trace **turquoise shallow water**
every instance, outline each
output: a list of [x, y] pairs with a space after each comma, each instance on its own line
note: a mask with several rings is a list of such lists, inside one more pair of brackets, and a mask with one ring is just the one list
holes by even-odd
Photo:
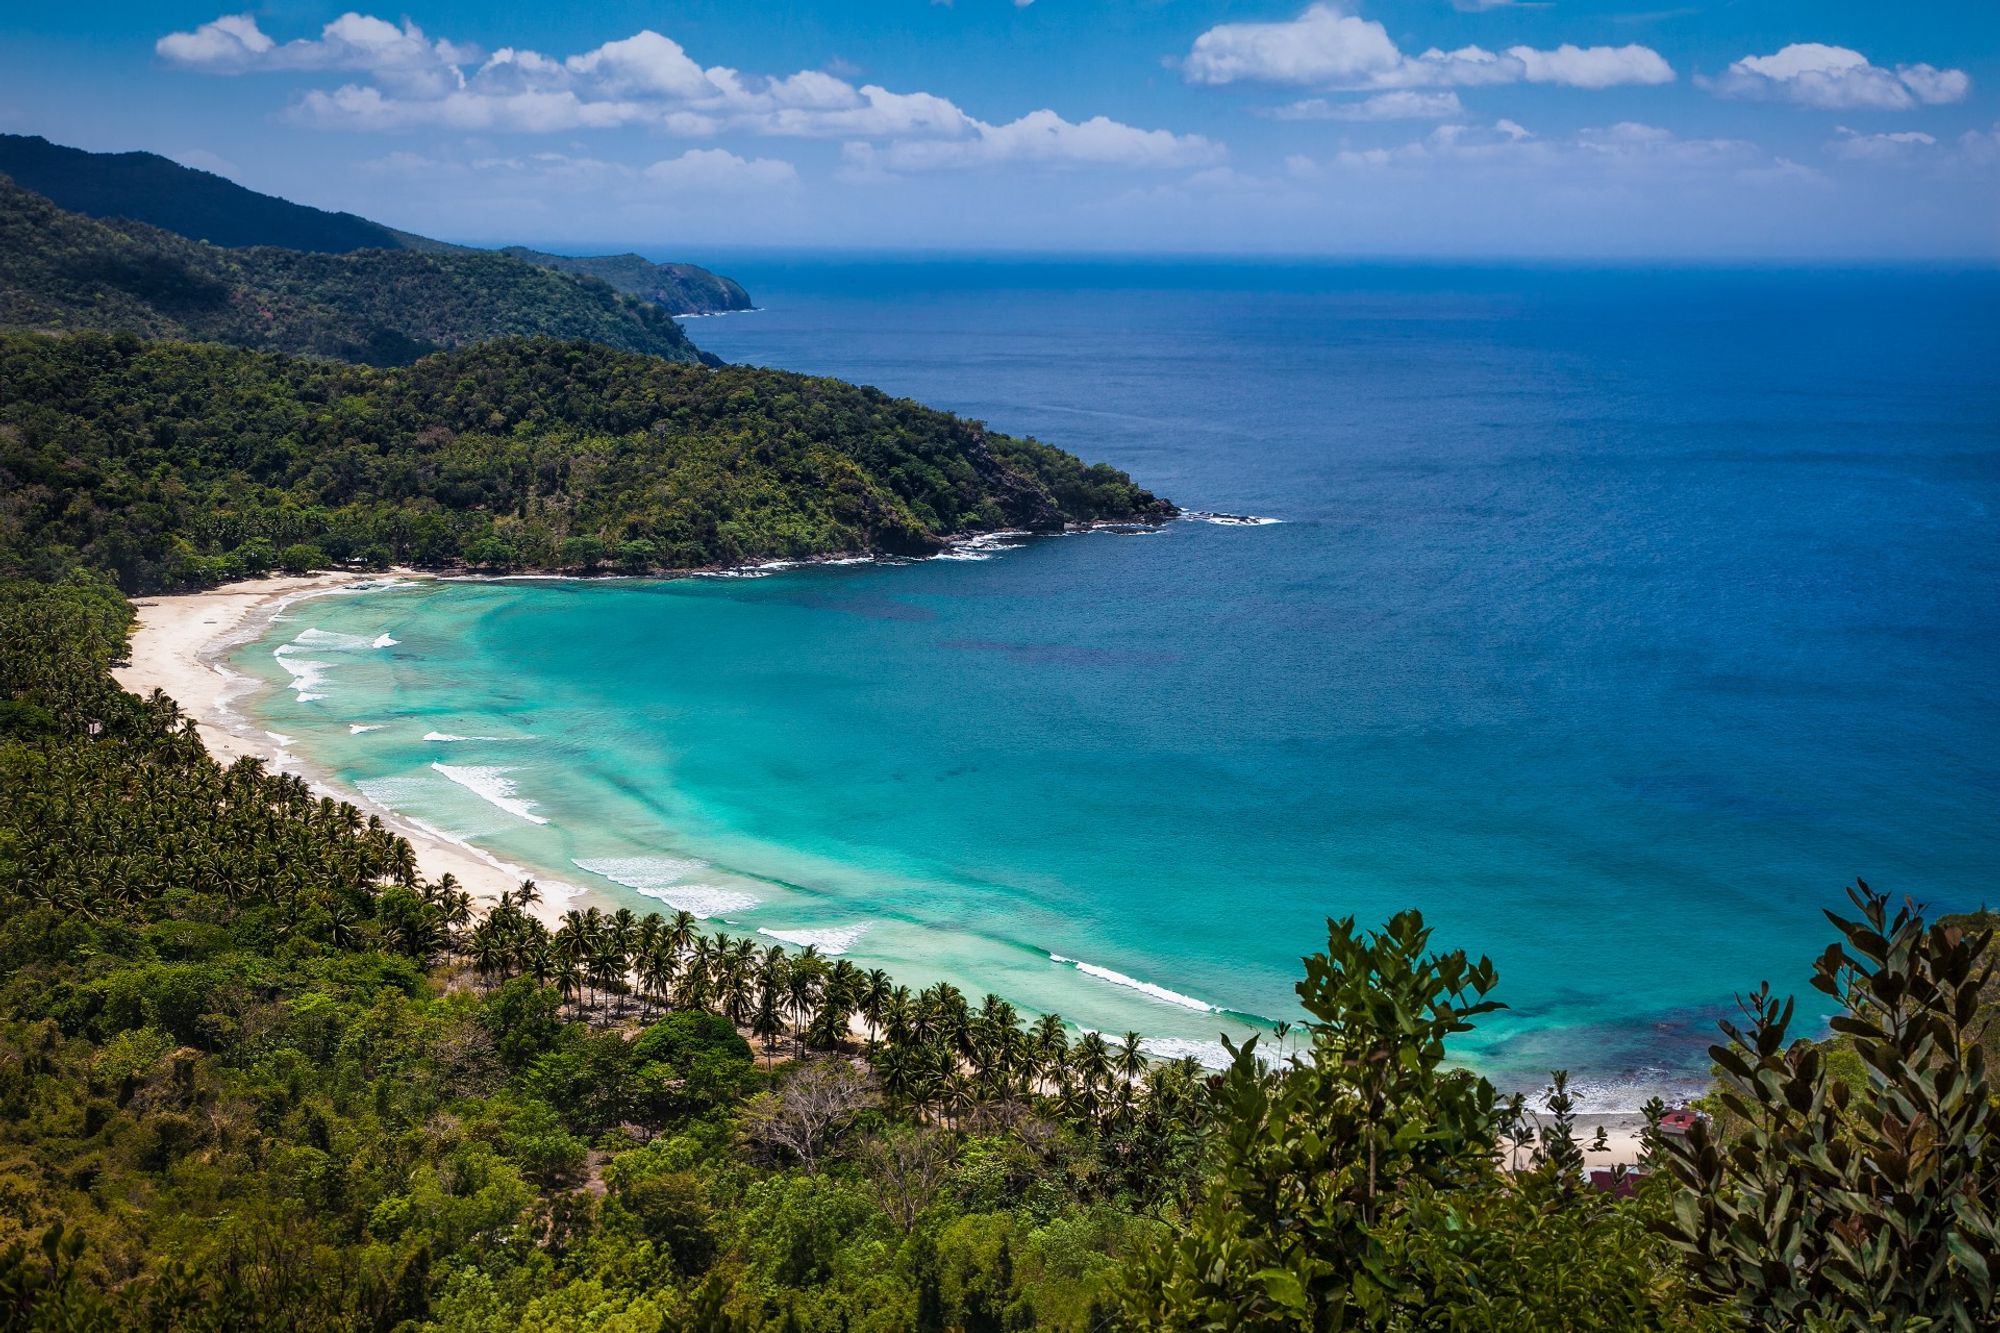
[[1817, 914], [1854, 874], [1952, 908], [1985, 901], [2000, 859], [1995, 499], [2000, 493], [2000, 287], [1991, 274], [1635, 272], [820, 262], [735, 263], [768, 310], [690, 326], [721, 355], [875, 382], [1116, 463], [1185, 504], [1282, 518], [1263, 528], [1176, 523], [1153, 535], [1044, 539], [970, 559], [677, 582], [451, 582], [300, 602], [236, 662], [275, 684], [252, 704], [294, 752], [378, 802], [612, 904], [700, 909], [720, 922], [834, 948], [914, 983], [940, 977], [1179, 1051], [1295, 1010], [1290, 988], [1327, 915], [1423, 908], [1446, 942], [1491, 954], [1512, 1008], [1461, 1049], [1503, 1082], [1527, 1086], [1556, 1064], [1579, 1070], [1606, 1109], [1698, 1080], [1714, 1018], [1760, 978], [1798, 991], [1827, 931]]

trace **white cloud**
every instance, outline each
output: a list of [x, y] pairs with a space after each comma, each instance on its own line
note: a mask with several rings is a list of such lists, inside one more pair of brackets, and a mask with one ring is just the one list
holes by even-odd
[[[605, 43], [591, 52], [570, 57], [564, 63], [565, 69], [610, 95], [624, 93], [694, 100], [717, 95], [721, 85], [688, 56], [679, 44], [651, 30], [644, 30], [629, 38]], [[716, 71], [733, 79], [733, 71]]]
[[1249, 80], [1278, 83], [1343, 85], [1366, 84], [1397, 68], [1404, 58], [1381, 24], [1346, 14], [1331, 4], [1317, 3], [1290, 21], [1221, 24], [1200, 34], [1182, 65], [1187, 78], [1195, 83], [1220, 84]]
[[1355, 91], [1536, 82], [1597, 89], [1623, 84], [1659, 84], [1673, 81], [1673, 69], [1657, 52], [1640, 45], [1582, 48], [1568, 43], [1549, 51], [1518, 45], [1500, 54], [1475, 45], [1449, 51], [1433, 48], [1413, 57], [1403, 53], [1380, 22], [1363, 19], [1323, 0], [1288, 21], [1220, 24], [1200, 34], [1180, 66], [1189, 82], [1214, 85], [1255, 81]]
[[1399, 90], [1381, 93], [1354, 101], [1336, 102], [1321, 98], [1305, 99], [1274, 110], [1271, 114], [1280, 120], [1334, 120], [1376, 122], [1401, 120], [1452, 119], [1463, 115], [1465, 110], [1456, 93], [1451, 91], [1433, 92]]
[[1673, 82], [1674, 74], [1667, 62], [1652, 49], [1634, 44], [1618, 47], [1605, 46], [1584, 48], [1565, 43], [1551, 51], [1540, 51], [1524, 46], [1509, 47], [1507, 55], [1522, 63], [1527, 81], [1535, 83], [1553, 83], [1588, 89], [1600, 89], [1623, 84], [1657, 85]]
[[1818, 43], [1793, 43], [1768, 56], [1748, 56], [1733, 62], [1721, 76], [1697, 81], [1716, 95], [1739, 98], [1786, 101], [1821, 109], [1905, 110], [1921, 104], [1943, 104], [1964, 100], [1970, 89], [1970, 77], [1960, 69], [1940, 70], [1928, 64], [1901, 65], [1891, 70], [1872, 65], [1864, 55], [1852, 49]]
[[1199, 135], [1179, 135], [1161, 130], [1144, 130], [1100, 116], [1076, 124], [1044, 108], [999, 126], [973, 121], [974, 137], [958, 140], [908, 140], [895, 143], [882, 152], [870, 154], [849, 145], [849, 166], [861, 169], [873, 168], [899, 172], [1017, 163], [1088, 165], [1135, 168], [1174, 168], [1205, 165], [1219, 161], [1224, 154], [1220, 145]]
[[463, 82], [457, 67], [478, 58], [477, 48], [428, 38], [416, 24], [407, 20], [400, 26], [350, 11], [323, 26], [320, 37], [278, 44], [260, 29], [253, 15], [222, 16], [189, 32], [171, 33], [155, 42], [156, 53], [172, 63], [213, 73], [240, 73], [255, 70], [364, 70], [383, 82], [412, 93], [434, 95]]
[[1829, 184], [1825, 174], [1813, 168], [1783, 157], [1777, 157], [1767, 164], [1743, 167], [1735, 171], [1735, 179], [1749, 185], [1778, 187], [1803, 185], [1817, 187]]
[[173, 62], [191, 66], [222, 70], [250, 68], [275, 48], [275, 42], [260, 30], [252, 14], [220, 16], [190, 32], [168, 34], [155, 43], [156, 54]]
[[[261, 69], [342, 69], [367, 71], [370, 80], [308, 91], [291, 108], [292, 119], [315, 127], [387, 132], [429, 128], [470, 133], [555, 133], [641, 125], [683, 138], [708, 138], [724, 133], [887, 142], [884, 155], [864, 165], [850, 152], [849, 170], [911, 170], [1005, 162], [1178, 168], [1220, 161], [1221, 146], [1199, 136], [1138, 128], [1100, 116], [1073, 123], [1046, 109], [1000, 125], [978, 121], [946, 98], [927, 92], [897, 92], [876, 84], [858, 86], [827, 70], [803, 70], [784, 76], [748, 74], [723, 66], [702, 67], [679, 43], [651, 29], [562, 58], [507, 45], [481, 60], [471, 48], [428, 39], [414, 24], [395, 25], [351, 13], [326, 26], [318, 39], [276, 44], [248, 15], [228, 17], [159, 40], [161, 56], [188, 68], [231, 74]], [[720, 158], [683, 156], [680, 171], [723, 169]]]
[[464, 132], [515, 132], [540, 133], [612, 128], [656, 118], [652, 109], [633, 101], [585, 101], [569, 91], [523, 91], [501, 94], [459, 90], [439, 98], [421, 99], [390, 97], [375, 87], [347, 84], [331, 92], [308, 91], [293, 110], [293, 118], [314, 127], [382, 131], [435, 127]]
[[657, 184], [712, 193], [741, 193], [797, 185], [797, 172], [789, 162], [765, 158], [747, 159], [721, 149], [690, 149], [679, 157], [656, 162], [644, 170], [645, 179]]
[[772, 158], [746, 158], [721, 149], [691, 149], [679, 155], [638, 168], [600, 158], [557, 152], [541, 152], [512, 156], [492, 156], [463, 160], [440, 160], [402, 150], [358, 164], [370, 173], [404, 177], [475, 179], [516, 179], [590, 189], [608, 198], [627, 201], [679, 196], [685, 192], [707, 197], [788, 189], [800, 183], [792, 163]]
[[1837, 137], [1826, 144], [1826, 151], [1835, 157], [1850, 161], [1882, 162], [1906, 160], [1939, 144], [1931, 134], [1915, 131], [1864, 134], [1842, 125], [1836, 128]]
[[764, 134], [833, 138], [900, 138], [918, 136], [955, 137], [973, 132], [976, 122], [945, 98], [926, 93], [898, 94], [872, 84], [856, 90], [842, 83], [846, 95], [836, 103], [830, 97], [816, 105], [803, 104], [783, 105], [745, 115], [745, 126]]

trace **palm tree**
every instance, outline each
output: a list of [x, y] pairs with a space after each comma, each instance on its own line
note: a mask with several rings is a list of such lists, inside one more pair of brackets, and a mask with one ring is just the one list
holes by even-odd
[[574, 957], [560, 959], [555, 963], [554, 978], [564, 1001], [573, 1004], [584, 990], [585, 974], [580, 960]]
[[482, 985], [487, 984], [491, 976], [504, 964], [506, 949], [497, 931], [483, 925], [471, 935], [471, 960], [476, 974]]
[[869, 1050], [873, 1053], [893, 990], [891, 981], [884, 969], [876, 968], [869, 971], [863, 979], [856, 1000], [857, 1009], [867, 1025]]
[[1070, 1066], [1078, 1077], [1078, 1098], [1087, 1115], [1094, 1119], [1099, 1104], [1100, 1086], [1109, 1076], [1112, 1064], [1110, 1049], [1101, 1034], [1094, 1031], [1086, 1031], [1070, 1053]]
[[1067, 1030], [1059, 1014], [1052, 1012], [1043, 1015], [1035, 1024], [1031, 1036], [1033, 1056], [1043, 1080], [1059, 1090], [1066, 1082], [1066, 1066], [1068, 1047]]
[[698, 928], [698, 918], [688, 911], [679, 910], [665, 927], [665, 939], [668, 947], [677, 960], [686, 953]]
[[784, 1028], [777, 991], [767, 988], [762, 991], [751, 1021], [752, 1034], [759, 1040], [764, 1052], [767, 1069], [771, 1066], [772, 1057]]
[[588, 956], [587, 965], [589, 978], [608, 1008], [609, 998], [624, 989], [627, 970], [627, 958], [607, 936]]
[[882, 1029], [888, 1033], [888, 1042], [894, 1048], [916, 1042], [916, 1001], [910, 997], [910, 987], [896, 987], [882, 1004]]
[[803, 1034], [818, 1001], [825, 970], [825, 962], [814, 946], [808, 944], [791, 963], [786, 980], [794, 1030], [799, 1042], [798, 1051], [803, 1054]]
[[909, 1105], [917, 1096], [922, 1085], [924, 1065], [918, 1050], [909, 1044], [892, 1044], [878, 1056], [877, 1066], [883, 1081], [883, 1086], [893, 1106]]
[[675, 979], [678, 959], [669, 952], [660, 933], [656, 931], [638, 959], [638, 974], [641, 993], [645, 1001], [644, 1021], [650, 1021], [652, 1005], [657, 1000], [664, 1000], [670, 992]]
[[1134, 1084], [1145, 1071], [1148, 1061], [1141, 1047], [1142, 1037], [1137, 1031], [1127, 1031], [1115, 1056], [1116, 1071], [1128, 1085]]

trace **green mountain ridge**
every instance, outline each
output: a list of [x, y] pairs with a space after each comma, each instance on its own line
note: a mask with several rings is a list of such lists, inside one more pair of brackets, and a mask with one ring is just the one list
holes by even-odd
[[[127, 219], [224, 248], [267, 246], [317, 253], [344, 254], [367, 249], [470, 255], [494, 253], [416, 235], [345, 212], [331, 212], [257, 192], [211, 172], [191, 168], [151, 152], [94, 153], [54, 143], [38, 136], [0, 134], [0, 173], [72, 212], [100, 219]], [[636, 255], [570, 257], [512, 246], [503, 252], [538, 267], [596, 277], [625, 294], [656, 302], [673, 314], [696, 314], [751, 308], [750, 298], [739, 284], [690, 263], [655, 264]]]
[[271, 568], [400, 562], [499, 569], [615, 567], [638, 573], [852, 553], [924, 555], [958, 534], [1008, 529], [1048, 531], [1098, 521], [1160, 521], [1177, 511], [1115, 469], [842, 381], [744, 367], [706, 368], [574, 341], [504, 338], [385, 370], [243, 350], [97, 334], [0, 336], [0, 570], [54, 579], [75, 568], [110, 570], [128, 592], [198, 587]]
[[591, 280], [535, 267], [496, 253], [364, 250], [341, 254], [263, 247], [226, 249], [132, 220], [100, 221], [72, 212], [0, 175], [0, 326], [50, 331], [97, 330], [204, 341], [383, 365], [407, 363], [431, 352], [505, 335], [580, 338], [675, 361], [696, 362], [702, 356], [666, 310]]

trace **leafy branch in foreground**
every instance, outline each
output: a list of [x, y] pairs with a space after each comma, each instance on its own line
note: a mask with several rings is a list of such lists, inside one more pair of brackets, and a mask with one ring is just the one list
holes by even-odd
[[[1669, 1143], [1668, 1160], [1681, 1188], [1667, 1232], [1685, 1252], [1702, 1287], [1736, 1306], [1753, 1328], [1987, 1329], [1995, 1325], [1995, 1272], [2000, 1265], [2000, 1141], [1995, 1138], [1995, 1096], [1982, 1045], [1992, 1015], [1984, 996], [1993, 978], [1992, 929], [1947, 921], [1927, 925], [1918, 908], [1907, 904], [1891, 913], [1887, 897], [1860, 881], [1849, 895], [1859, 916], [1826, 915], [1842, 936], [1815, 964], [1813, 986], [1842, 1006], [1831, 1022], [1836, 1045], [1787, 1040], [1795, 1007], [1762, 987], [1745, 999], [1748, 1028], [1725, 1022], [1726, 1043], [1712, 1048], [1729, 1128], [1715, 1135], [1699, 1124], [1683, 1143]], [[1836, 1076], [1830, 1054], [1843, 1050], [1858, 1058], [1862, 1076], [1851, 1081]]]

